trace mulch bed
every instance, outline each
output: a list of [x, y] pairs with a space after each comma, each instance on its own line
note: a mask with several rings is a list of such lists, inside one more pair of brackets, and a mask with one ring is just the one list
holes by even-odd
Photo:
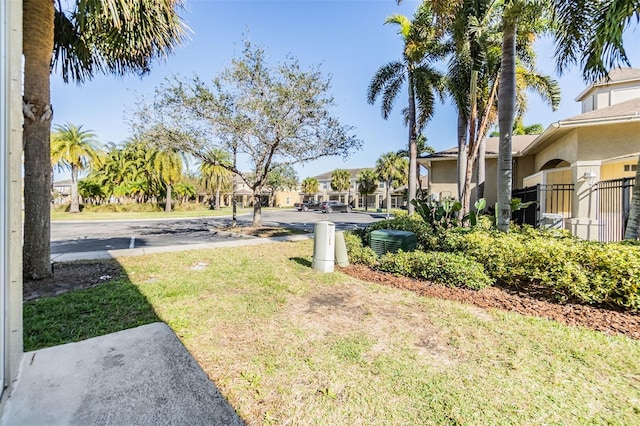
[[414, 279], [374, 270], [362, 265], [353, 265], [339, 269], [344, 273], [365, 281], [374, 282], [412, 291], [424, 296], [449, 300], [470, 304], [486, 309], [499, 309], [516, 312], [524, 315], [533, 316], [554, 320], [570, 326], [581, 326], [612, 335], [621, 334], [636, 339], [640, 339], [640, 312], [628, 312], [600, 307], [571, 303], [562, 304], [547, 300], [552, 296], [537, 292], [533, 292], [534, 296], [523, 290], [517, 291], [495, 287], [490, 287], [480, 291], [457, 288], [451, 288], [421, 280]]

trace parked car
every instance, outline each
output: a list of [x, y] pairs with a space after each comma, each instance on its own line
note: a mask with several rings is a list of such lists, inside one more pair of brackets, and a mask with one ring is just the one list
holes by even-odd
[[298, 211], [300, 211], [321, 210], [321, 203], [316, 202], [312, 200], [311, 200], [301, 203], [295, 203], [294, 206]]
[[351, 206], [338, 201], [323, 201], [321, 207], [323, 213], [341, 212], [345, 212], [350, 213], [351, 211]]

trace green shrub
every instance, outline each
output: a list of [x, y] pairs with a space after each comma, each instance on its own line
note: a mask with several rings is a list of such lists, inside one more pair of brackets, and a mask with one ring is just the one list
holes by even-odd
[[460, 287], [478, 290], [492, 285], [492, 281], [480, 263], [457, 254], [440, 252], [404, 252], [400, 251], [396, 253], [387, 253], [380, 258], [378, 269], [415, 278], [422, 278], [451, 287]]
[[417, 250], [428, 251], [438, 247], [438, 236], [432, 231], [431, 227], [427, 224], [417, 215], [411, 216], [405, 216], [407, 215], [373, 223], [368, 227], [362, 237], [365, 244], [367, 243], [370, 233], [375, 230], [384, 229], [399, 230], [412, 232], [416, 234], [417, 242]]
[[345, 231], [344, 235], [349, 261], [356, 264], [363, 264], [369, 266], [377, 265], [377, 254], [369, 247], [364, 245], [361, 236], [351, 231]]
[[561, 230], [540, 230], [529, 227], [523, 227], [506, 234], [496, 231], [476, 229], [472, 230], [450, 229], [443, 234], [440, 248], [445, 251], [463, 253], [484, 265], [487, 272], [493, 279], [507, 285], [516, 287], [530, 283], [550, 289], [559, 300], [576, 299], [583, 302], [612, 304], [636, 310], [640, 308], [640, 246], [624, 244], [605, 244], [580, 240]]

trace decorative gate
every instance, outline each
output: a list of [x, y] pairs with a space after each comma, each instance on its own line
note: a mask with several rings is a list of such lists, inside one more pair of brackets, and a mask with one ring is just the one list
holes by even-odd
[[598, 200], [599, 242], [614, 242], [623, 240], [629, 215], [631, 196], [635, 182], [635, 178], [624, 178], [599, 182], [596, 187]]

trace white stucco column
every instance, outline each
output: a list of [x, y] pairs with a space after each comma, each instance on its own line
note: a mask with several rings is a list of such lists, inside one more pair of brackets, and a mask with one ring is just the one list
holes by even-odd
[[597, 193], [595, 190], [595, 185], [600, 179], [600, 169], [601, 161], [578, 161], [571, 164], [572, 180], [574, 184], [574, 192], [572, 202], [572, 217], [568, 221], [567, 226], [573, 234], [581, 238], [589, 240], [598, 240], [598, 214]]
[[17, 374], [20, 361], [23, 354], [22, 285], [22, 179], [21, 171], [22, 159], [22, 0], [0, 1], [0, 169], [0, 273], [2, 321], [1, 360], [3, 386], [8, 386], [2, 394], [2, 404], [6, 399]]

